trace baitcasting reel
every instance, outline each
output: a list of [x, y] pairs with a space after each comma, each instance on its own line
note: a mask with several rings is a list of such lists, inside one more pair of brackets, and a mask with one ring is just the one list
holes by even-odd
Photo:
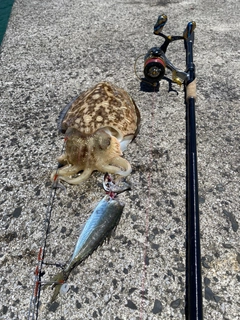
[[[172, 81], [180, 85], [188, 78], [188, 73], [180, 70], [173, 65], [167, 58], [165, 54], [168, 46], [172, 42], [178, 40], [186, 40], [187, 35], [185, 30], [182, 36], [167, 36], [162, 33], [163, 28], [167, 21], [167, 15], [163, 14], [159, 16], [157, 21], [154, 27], [154, 34], [163, 37], [165, 40], [161, 47], [154, 47], [149, 50], [145, 56], [144, 61], [144, 74], [146, 81], [155, 86], [164, 76], [166, 67], [172, 71]], [[193, 27], [195, 28], [195, 24]]]

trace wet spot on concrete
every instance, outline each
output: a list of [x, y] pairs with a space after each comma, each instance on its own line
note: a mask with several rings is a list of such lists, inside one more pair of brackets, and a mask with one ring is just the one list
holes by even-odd
[[177, 217], [173, 217], [174, 221], [178, 224], [181, 223], [181, 219]]
[[180, 272], [184, 272], [185, 270], [185, 265], [182, 263], [177, 263], [177, 268], [172, 268]]
[[172, 271], [170, 270], [167, 271], [168, 276], [173, 277], [174, 280], [175, 278], [175, 277]]
[[5, 186], [4, 189], [5, 191], [9, 192], [13, 190], [13, 186]]
[[230, 244], [224, 243], [222, 244], [224, 248], [228, 249], [232, 249], [234, 247]]
[[214, 294], [212, 290], [207, 286], [205, 288], [205, 299], [209, 301], [215, 301], [217, 304], [221, 299], [222, 298]]
[[127, 304], [125, 306], [131, 309], [136, 310], [137, 310], [137, 306], [130, 300], [127, 300]]
[[21, 214], [22, 210], [22, 207], [18, 207], [13, 211], [12, 215], [14, 218], [18, 218]]
[[157, 299], [155, 299], [154, 305], [152, 311], [153, 314], [157, 314], [162, 312], [163, 308], [161, 301]]
[[149, 265], [149, 260], [150, 260], [148, 256], [147, 255], [144, 257], [144, 261], [145, 265], [149, 266], [147, 265]]
[[123, 271], [124, 274], [128, 274], [128, 269], [124, 268]]
[[206, 277], [205, 276], [204, 281], [205, 286], [211, 285], [210, 284], [210, 279]]
[[224, 215], [228, 218], [231, 224], [232, 228], [232, 229], [235, 233], [238, 229], [239, 227], [239, 225], [234, 214], [232, 212], [228, 212], [228, 211], [224, 209], [223, 211]]
[[177, 299], [173, 301], [172, 301], [170, 305], [171, 307], [175, 309], [179, 307], [181, 303], [181, 299]]
[[65, 233], [67, 229], [65, 228], [67, 227], [62, 227], [61, 231], [59, 232], [64, 233]]
[[138, 289], [134, 287], [128, 290], [130, 291], [128, 292], [130, 296], [130, 294], [131, 294], [136, 290]]
[[76, 292], [74, 293], [78, 293], [79, 292], [79, 288], [74, 286], [71, 286], [71, 291]]
[[76, 301], [76, 308], [79, 309], [83, 306], [81, 304], [77, 299]]
[[7, 306], [3, 306], [2, 310], [2, 314], [6, 314], [8, 310], [8, 307]]
[[153, 243], [152, 242], [151, 248], [158, 251], [158, 250], [160, 246], [160, 245]]
[[226, 190], [225, 189], [224, 185], [220, 184], [218, 184], [216, 185], [216, 189], [218, 192], [222, 192]]
[[240, 253], [237, 253], [237, 255], [236, 259], [239, 265], [240, 263]]
[[49, 311], [54, 312], [56, 311], [59, 306], [59, 303], [57, 302], [53, 302], [49, 307]]
[[8, 243], [15, 239], [16, 237], [17, 239], [17, 233], [15, 232], [7, 232], [9, 233], [4, 234], [6, 235], [0, 236], [0, 242], [4, 242], [3, 241], [7, 243]]
[[132, 221], [135, 221], [133, 222], [137, 221], [138, 217], [136, 214], [131, 214], [131, 217]]
[[175, 204], [174, 204], [173, 200], [170, 200], [170, 206], [173, 208], [175, 208]]
[[114, 279], [113, 278], [112, 283], [115, 289], [117, 286], [117, 281], [118, 280]]
[[18, 299], [17, 299], [13, 302], [13, 306], [17, 306], [15, 305], [19, 304], [20, 300]]
[[157, 227], [154, 227], [152, 231], [154, 235], [160, 234], [159, 233], [159, 231]]
[[214, 260], [212, 259], [214, 258], [209, 255], [205, 255], [207, 256], [203, 256], [201, 260], [202, 260], [202, 263], [203, 267], [208, 268], [210, 268], [210, 263]]
[[6, 271], [6, 273], [10, 274], [11, 272], [12, 274], [12, 270], [13, 271], [11, 267], [9, 267]]
[[94, 311], [93, 314], [93, 318], [97, 318], [98, 316], [97, 311]]

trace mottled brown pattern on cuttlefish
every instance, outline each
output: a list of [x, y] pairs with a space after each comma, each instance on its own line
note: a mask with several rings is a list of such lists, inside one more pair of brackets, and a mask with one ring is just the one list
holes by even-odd
[[[59, 162], [65, 166], [57, 171], [59, 178], [73, 184], [77, 184], [87, 179], [93, 170], [105, 172], [114, 173], [121, 175], [128, 175], [131, 171], [131, 167], [127, 160], [122, 158], [122, 152], [138, 132], [140, 120], [140, 114], [138, 109], [134, 102], [126, 91], [106, 82], [101, 82], [91, 89], [81, 94], [69, 107], [61, 123], [61, 131], [66, 133], [67, 137], [66, 148], [66, 153], [58, 158]], [[75, 177], [77, 173], [83, 169], [83, 173], [79, 176]], [[56, 171], [52, 173], [52, 180], [56, 172]]]
[[[75, 102], [74, 102], [62, 124], [62, 128], [74, 127], [83, 132], [88, 126], [90, 122], [95, 123], [89, 133], [91, 134], [102, 126], [96, 119], [98, 115], [102, 116], [105, 121], [103, 124], [113, 126], [117, 124], [123, 131], [124, 129], [123, 135], [130, 134], [135, 134], [135, 125], [131, 126], [131, 122], [136, 122], [136, 114], [135, 110], [136, 106], [134, 106], [133, 102], [129, 95], [125, 92], [119, 93], [119, 89], [113, 90], [109, 83], [104, 82], [95, 86], [92, 91], [96, 92], [91, 96], [91, 92], [87, 94], [85, 93], [79, 96]], [[83, 118], [82, 114], [88, 115], [88, 118]], [[98, 99], [95, 95], [99, 95]], [[107, 117], [111, 114], [111, 118]], [[129, 118], [129, 122], [125, 120]]]

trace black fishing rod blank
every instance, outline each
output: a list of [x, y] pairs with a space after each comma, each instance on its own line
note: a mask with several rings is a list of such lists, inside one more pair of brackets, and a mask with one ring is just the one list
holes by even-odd
[[187, 172], [186, 180], [187, 188], [187, 199], [186, 203], [187, 223], [187, 242], [186, 265], [186, 317], [190, 320], [203, 320], [202, 297], [201, 263], [199, 212], [198, 185], [197, 156], [196, 129], [195, 109], [196, 91], [195, 66], [193, 60], [194, 30], [197, 24], [193, 21], [188, 23], [187, 27], [183, 35], [185, 40], [186, 58], [186, 62], [188, 77], [185, 81], [185, 92], [186, 114], [186, 130], [187, 164], [186, 162]]
[[[154, 34], [161, 36], [165, 40], [161, 47], [154, 47], [149, 50], [145, 56], [144, 63], [144, 74], [145, 78], [141, 80], [156, 87], [165, 74], [165, 69], [168, 68], [172, 73], [172, 81], [180, 84], [184, 83], [185, 87], [186, 121], [186, 189], [187, 194], [186, 201], [186, 232], [187, 236], [186, 261], [186, 320], [203, 320], [202, 299], [201, 259], [200, 244], [199, 209], [198, 190], [197, 156], [196, 137], [196, 127], [195, 110], [196, 90], [195, 67], [193, 60], [193, 54], [194, 32], [196, 25], [195, 21], [189, 22], [182, 36], [167, 36], [162, 33], [163, 28], [167, 21], [167, 16], [163, 14], [159, 16], [154, 28]], [[186, 71], [182, 71], [174, 66], [166, 57], [167, 48], [170, 43], [177, 40], [183, 40], [186, 52]]]

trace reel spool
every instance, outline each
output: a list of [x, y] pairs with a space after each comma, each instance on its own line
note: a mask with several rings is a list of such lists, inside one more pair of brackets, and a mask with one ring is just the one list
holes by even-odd
[[149, 50], [144, 59], [144, 73], [146, 80], [152, 83], [155, 83], [159, 81], [163, 78], [165, 74], [166, 62], [162, 56], [161, 54], [161, 50], [158, 49], [160, 48], [154, 47]]
[[[154, 83], [158, 82], [163, 78], [165, 74], [166, 62], [162, 54], [164, 52], [160, 49], [162, 48], [154, 47], [149, 50], [144, 59], [144, 73], [145, 77], [150, 83]], [[163, 14], [159, 16], [157, 21], [154, 27], [154, 34], [159, 35], [161, 35], [161, 33], [167, 21], [167, 15]]]

